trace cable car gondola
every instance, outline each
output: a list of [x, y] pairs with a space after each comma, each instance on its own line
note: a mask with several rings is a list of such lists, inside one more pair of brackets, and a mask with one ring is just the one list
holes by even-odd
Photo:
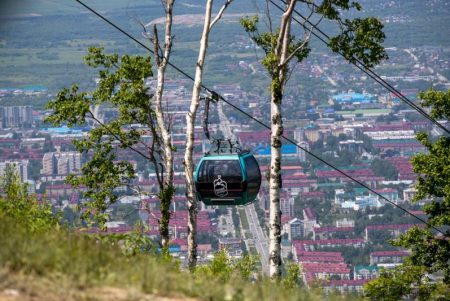
[[260, 188], [261, 182], [261, 174], [258, 162], [248, 151], [243, 151], [238, 153], [206, 155], [198, 163], [194, 177], [198, 199], [208, 205], [246, 205], [253, 202], [256, 198]]

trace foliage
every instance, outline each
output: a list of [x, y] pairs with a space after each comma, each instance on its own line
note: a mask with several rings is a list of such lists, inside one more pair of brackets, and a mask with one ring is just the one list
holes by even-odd
[[[346, 60], [352, 63], [359, 61], [366, 67], [371, 67], [388, 58], [381, 44], [384, 40], [385, 36], [383, 32], [383, 24], [378, 19], [371, 17], [362, 19], [358, 18], [351, 20], [346, 19], [342, 21], [342, 26], [344, 29], [339, 35], [330, 39], [330, 48], [335, 52], [342, 53]], [[349, 2], [347, 1], [338, 1], [341, 2]]]
[[377, 300], [394, 301], [402, 299], [402, 297], [407, 297], [411, 299], [427, 300], [431, 297], [435, 300], [444, 300], [445, 296], [442, 292], [445, 292], [445, 288], [441, 285], [434, 284], [429, 277], [425, 275], [426, 271], [425, 267], [416, 265], [406, 261], [403, 265], [389, 270], [382, 270], [380, 276], [376, 279], [368, 283], [365, 287], [365, 293], [369, 296], [370, 300]]
[[[0, 240], [2, 244], [0, 251], [0, 284], [12, 289], [21, 288], [12, 281], [19, 275], [27, 275], [26, 290], [20, 290], [22, 296], [30, 291], [40, 297], [43, 291], [56, 292], [59, 297], [50, 300], [61, 300], [67, 298], [68, 294], [78, 300], [93, 299], [97, 300], [98, 290], [103, 287], [113, 288], [112, 292], [123, 292], [130, 295], [143, 294], [142, 300], [154, 300], [157, 295], [169, 298], [176, 295], [178, 300], [190, 296], [196, 300], [258, 300], [262, 301], [277, 300], [293, 301], [298, 300], [323, 300], [323, 296], [319, 293], [297, 288], [288, 289], [265, 279], [252, 279], [254, 264], [248, 264], [234, 265], [228, 282], [207, 274], [197, 273], [193, 276], [186, 271], [180, 270], [176, 262], [166, 260], [152, 254], [137, 254], [133, 256], [124, 256], [121, 249], [109, 242], [99, 241], [91, 236], [66, 230], [41, 232], [31, 232], [25, 225], [18, 223], [12, 218], [0, 218]], [[34, 282], [38, 280], [46, 280], [45, 290], [35, 291]], [[348, 300], [352, 297], [327, 296], [327, 300]], [[58, 286], [48, 285], [58, 279]], [[109, 300], [116, 296], [109, 294]]]
[[240, 223], [241, 222], [236, 208], [237, 207], [233, 207], [232, 210], [232, 220], [236, 234], [239, 238], [240, 234], [240, 228], [241, 230]]
[[[102, 48], [89, 47], [89, 52], [85, 59], [86, 65], [98, 69], [99, 82], [96, 88], [92, 93], [80, 92], [77, 85], [64, 89], [58, 93], [55, 99], [48, 103], [47, 108], [52, 109], [52, 113], [45, 121], [58, 126], [65, 124], [69, 126], [84, 125], [91, 121], [94, 125], [85, 138], [73, 142], [77, 151], [88, 155], [90, 159], [82, 168], [82, 176], [69, 176], [67, 182], [76, 187], [86, 187], [84, 195], [89, 201], [84, 204], [83, 218], [92, 217], [102, 228], [109, 217], [105, 212], [108, 207], [119, 199], [116, 189], [121, 186], [130, 186], [135, 176], [135, 170], [131, 163], [118, 158], [118, 151], [122, 149], [128, 149], [147, 159], [154, 159], [153, 154], [147, 155], [147, 145], [142, 146], [142, 135], [146, 132], [141, 128], [134, 128], [130, 124], [139, 124], [150, 127], [154, 126], [154, 115], [151, 105], [151, 96], [145, 84], [145, 79], [152, 75], [150, 57], [124, 55], [120, 57], [116, 54], [105, 54]], [[95, 113], [95, 106], [107, 106], [117, 109], [117, 116], [109, 120], [101, 120]], [[153, 141], [159, 139], [154, 136]]]
[[398, 176], [398, 172], [397, 170], [389, 161], [378, 158], [377, 158], [372, 161], [370, 167], [376, 176], [382, 176], [386, 178], [388, 180], [397, 180]]
[[[449, 228], [450, 222], [450, 184], [448, 180], [450, 176], [450, 137], [442, 136], [434, 141], [425, 133], [419, 133], [416, 138], [427, 148], [428, 152], [414, 156], [412, 162], [414, 172], [418, 174], [416, 185], [417, 192], [413, 201], [430, 200], [423, 208], [428, 217], [428, 226], [424, 228], [414, 227], [401, 236], [395, 241], [393, 245], [409, 249], [411, 253], [406, 262], [392, 273], [393, 281], [386, 277], [382, 277], [374, 283], [367, 286], [367, 295], [375, 300], [382, 294], [386, 295], [393, 290], [400, 296], [405, 296], [411, 292], [410, 287], [418, 292], [418, 298], [424, 299], [435, 294], [441, 294], [442, 290], [448, 294], [450, 290], [450, 232]], [[431, 115], [435, 118], [443, 118], [448, 119], [450, 115], [450, 91], [444, 92], [430, 90], [419, 95], [423, 99], [422, 106], [431, 107]], [[430, 283], [426, 281], [430, 274], [437, 278], [436, 283]], [[437, 233], [437, 228], [445, 234]]]
[[[446, 227], [445, 237], [435, 237], [438, 233], [433, 233], [429, 228], [422, 230], [414, 229], [401, 238], [398, 244], [407, 247], [413, 247], [413, 252], [411, 258], [414, 263], [420, 263], [427, 267], [427, 272], [434, 272], [440, 270], [444, 271], [444, 282], [450, 285], [450, 269], [449, 265], [450, 255], [450, 230], [447, 229], [450, 224], [450, 184], [448, 180], [450, 177], [450, 137], [441, 136], [437, 141], [433, 142], [429, 139], [428, 135], [424, 133], [417, 134], [418, 139], [427, 149], [429, 153], [416, 155], [412, 160], [413, 168], [414, 172], [418, 174], [418, 180], [416, 185], [417, 193], [414, 198], [415, 202], [425, 199], [431, 199], [431, 202], [425, 205], [423, 209], [428, 216], [428, 222], [435, 227]], [[450, 91], [444, 92], [430, 90], [419, 95], [423, 100], [422, 105], [428, 107], [432, 107], [431, 114], [433, 118], [444, 118], [448, 120], [450, 116]]]
[[232, 271], [231, 263], [226, 251], [222, 250], [215, 254], [213, 259], [210, 264], [196, 267], [195, 272], [194, 270], [194, 275], [204, 275], [208, 276], [212, 278], [220, 279], [222, 281], [227, 281], [230, 279]]
[[450, 119], [450, 90], [444, 91], [437, 91], [432, 89], [419, 93], [419, 98], [422, 99], [421, 105], [425, 107], [431, 107], [431, 117], [440, 119], [442, 118], [448, 120]]
[[246, 255], [240, 259], [234, 259], [230, 257], [225, 249], [222, 250], [214, 254], [213, 260], [207, 265], [197, 266], [194, 272], [194, 275], [199, 276], [210, 278], [218, 279], [220, 281], [227, 282], [233, 277], [239, 277], [243, 280], [250, 280], [256, 272], [256, 265], [258, 261], [256, 257], [251, 255]]
[[53, 214], [51, 206], [44, 202], [40, 202], [33, 196], [29, 196], [28, 194], [26, 185], [21, 184], [19, 175], [14, 165], [8, 165], [5, 170], [4, 176], [0, 180], [0, 188], [5, 194], [5, 199], [0, 198], [0, 219], [8, 217], [26, 226], [31, 232], [42, 231], [58, 227], [58, 218]]
[[450, 285], [450, 267], [449, 263], [450, 251], [450, 244], [448, 238], [442, 237], [438, 237], [429, 229], [423, 229], [416, 227], [414, 227], [398, 239], [394, 244], [394, 245], [411, 249], [410, 262], [413, 265], [426, 267], [426, 273], [443, 273], [444, 278], [443, 281], [448, 285]]
[[281, 284], [288, 289], [292, 289], [300, 286], [301, 284], [301, 272], [300, 265], [297, 263], [291, 262], [286, 265], [286, 272], [285, 276], [281, 279]]
[[133, 231], [128, 233], [112, 234], [96, 234], [92, 236], [99, 242], [106, 243], [112, 245], [118, 245], [124, 256], [135, 256], [139, 254], [147, 254], [151, 253], [156, 254], [156, 250], [154, 245], [149, 237], [142, 231], [146, 229], [141, 225], [137, 225]]
[[[273, 32], [264, 32], [260, 33], [258, 29], [259, 17], [257, 16], [240, 18], [240, 24], [256, 44], [263, 49], [265, 56], [262, 61], [262, 64], [266, 69], [272, 79], [272, 89], [275, 91], [283, 87], [284, 83], [279, 83], [274, 79], [278, 78], [278, 71], [280, 67], [280, 58], [276, 56], [275, 50], [279, 33], [279, 29]], [[301, 62], [310, 52], [307, 41], [296, 39], [294, 35], [289, 35], [289, 44], [288, 55], [294, 55], [298, 62]]]

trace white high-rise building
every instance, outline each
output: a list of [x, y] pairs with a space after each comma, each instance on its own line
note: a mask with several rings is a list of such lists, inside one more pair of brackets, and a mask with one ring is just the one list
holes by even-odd
[[50, 153], [45, 153], [42, 160], [43, 167], [41, 171], [42, 175], [62, 175], [75, 174], [80, 173], [82, 165], [82, 157], [80, 153], [76, 152], [52, 152]]
[[28, 181], [28, 172], [29, 160], [18, 160], [14, 161], [12, 160], [8, 160], [6, 161], [0, 162], [0, 177], [2, 177], [5, 175], [5, 171], [7, 167], [11, 165], [15, 167], [16, 170], [20, 177], [22, 183]]
[[294, 214], [294, 198], [290, 197], [286, 197], [288, 198], [280, 198], [280, 209], [282, 213], [283, 216], [291, 216], [291, 218]]
[[2, 121], [2, 126], [6, 128], [13, 127], [17, 127], [27, 125], [31, 125], [33, 121], [32, 110], [31, 106], [5, 106], [0, 108], [0, 118]]

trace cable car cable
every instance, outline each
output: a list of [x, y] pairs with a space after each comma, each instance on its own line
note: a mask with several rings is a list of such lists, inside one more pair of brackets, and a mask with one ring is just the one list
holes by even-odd
[[[313, 157], [337, 171], [343, 175], [376, 195], [392, 205], [400, 209], [429, 227], [446, 236], [448, 236], [445, 233], [433, 225], [416, 215], [378, 193], [364, 183], [354, 178], [325, 160], [319, 157], [313, 153], [308, 150], [304, 148], [294, 141], [286, 136], [282, 135], [285, 140], [293, 144]], [[122, 33], [153, 54], [155, 53], [148, 47], [119, 27], [100, 14], [90, 7], [85, 4], [80, 0], [74, 0], [109, 24]], [[202, 84], [202, 88], [206, 91], [212, 94], [215, 93], [218, 95], [219, 99], [223, 101], [233, 108], [237, 110], [249, 118], [253, 120], [270, 131], [270, 127], [264, 123], [241, 109], [228, 101], [221, 95]], [[168, 62], [171, 67], [193, 81], [194, 81], [194, 78], [176, 66], [172, 63]]]
[[[394, 87], [383, 79], [374, 71], [370, 68], [365, 66], [363, 62], [359, 59], [355, 57], [351, 57], [355, 60], [355, 62], [351, 62], [352, 64], [367, 75], [380, 84], [385, 88], [397, 96], [411, 107], [417, 111], [430, 121], [443, 130], [448, 134], [450, 134], [449, 130], [432, 117], [420, 107], [410, 100], [404, 95]], [[295, 9], [294, 12], [299, 16], [306, 22], [320, 33], [327, 39], [330, 40], [330, 36], [325, 33], [316, 25], [311, 23], [311, 22]], [[315, 32], [311, 31], [314, 36], [315, 36], [329, 47], [329, 43], [322, 38], [318, 36]], [[282, 10], [282, 8], [271, 0], [268, 0], [279, 9]], [[344, 54], [340, 51], [336, 52], [345, 58]], [[302, 25], [294, 16], [293, 20]], [[285, 4], [287, 3], [283, 0], [280, 0]]]
[[[399, 97], [403, 101], [431, 122], [440, 128], [448, 134], [450, 134], [450, 130], [440, 123], [412, 101], [409, 99], [394, 87], [383, 79], [374, 71], [370, 68], [365, 66], [363, 62], [358, 58], [353, 56], [354, 62], [350, 62], [356, 67], [378, 83], [395, 95]], [[312, 23], [294, 8], [294, 12], [307, 23], [315, 29], [324, 36], [324, 38], [319, 36], [317, 33], [311, 30], [311, 33], [323, 43], [330, 47], [329, 40], [331, 39], [329, 35], [322, 31], [317, 25]], [[275, 7], [282, 11], [284, 9], [281, 7], [272, 0], [269, 0]], [[299, 20], [294, 17], [291, 18], [300, 25], [304, 26]], [[345, 58], [344, 54], [339, 51], [336, 52]], [[285, 4], [287, 4], [285, 0], [280, 0]], [[324, 40], [327, 39], [328, 41]]]
[[[301, 146], [298, 143], [282, 134], [282, 136], [285, 140], [293, 144], [298, 148], [309, 154], [311, 156], [330, 167], [351, 180], [356, 183], [365, 188], [387, 202], [396, 207], [400, 209], [411, 216], [412, 216], [421, 222], [432, 228], [438, 232], [446, 236], [446, 234], [436, 227], [432, 225], [423, 219], [385, 197], [371, 188], [361, 181], [353, 177], [347, 173], [330, 163], [316, 155], [312, 152]], [[220, 95], [221, 100], [240, 112], [249, 118], [250, 118], [259, 124], [267, 129], [271, 129], [270, 127], [246, 112], [242, 110], [233, 104], [229, 102]]]

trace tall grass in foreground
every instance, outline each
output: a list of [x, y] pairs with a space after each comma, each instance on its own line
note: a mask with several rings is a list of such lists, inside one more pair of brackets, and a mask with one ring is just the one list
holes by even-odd
[[182, 296], [193, 297], [199, 300], [313, 300], [331, 299], [338, 300], [348, 300], [348, 296], [329, 296], [325, 297], [318, 293], [297, 288], [290, 288], [280, 283], [275, 283], [265, 279], [260, 279], [251, 283], [243, 279], [238, 273], [234, 273], [225, 279], [221, 277], [214, 277], [209, 273], [197, 273], [193, 275], [180, 269], [175, 262], [156, 255], [140, 254], [133, 256], [124, 256], [120, 248], [100, 241], [86, 235], [72, 232], [65, 229], [56, 229], [49, 231], [32, 231], [27, 227], [8, 217], [3, 216], [0, 220], [0, 269], [6, 269], [10, 274], [23, 273], [49, 279], [55, 279], [69, 283], [72, 288], [81, 289], [104, 286], [112, 286], [127, 289], [133, 288], [144, 293], [166, 296]]

